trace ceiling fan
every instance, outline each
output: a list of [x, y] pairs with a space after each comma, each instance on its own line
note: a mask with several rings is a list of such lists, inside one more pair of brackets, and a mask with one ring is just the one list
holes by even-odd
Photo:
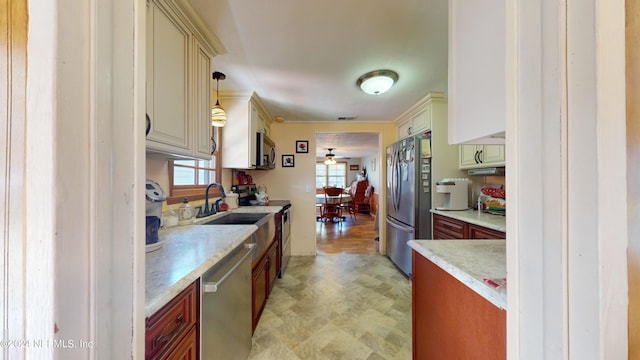
[[349, 160], [352, 158], [350, 157], [338, 156], [331, 152], [336, 149], [334, 148], [330, 148], [326, 149], [329, 151], [325, 156], [325, 162], [323, 162], [327, 165], [332, 165], [336, 163], [336, 159], [340, 159]]

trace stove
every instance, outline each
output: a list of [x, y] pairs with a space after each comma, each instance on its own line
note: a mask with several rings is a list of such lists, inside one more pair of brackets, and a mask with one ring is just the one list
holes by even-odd
[[287, 207], [291, 205], [291, 204], [290, 200], [270, 200], [264, 205], [269, 206], [278, 206]]

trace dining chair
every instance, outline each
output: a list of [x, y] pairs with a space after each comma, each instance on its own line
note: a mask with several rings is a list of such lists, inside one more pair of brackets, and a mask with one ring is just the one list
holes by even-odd
[[343, 201], [342, 204], [343, 211], [345, 211], [346, 210], [353, 220], [357, 222], [356, 212], [357, 214], [355, 203], [354, 201], [355, 197], [356, 186], [354, 186], [355, 181], [349, 189], [349, 200], [347, 201]]
[[344, 189], [340, 187], [324, 187], [325, 200], [322, 206], [321, 216], [324, 221], [331, 221], [333, 222], [342, 220], [342, 196]]

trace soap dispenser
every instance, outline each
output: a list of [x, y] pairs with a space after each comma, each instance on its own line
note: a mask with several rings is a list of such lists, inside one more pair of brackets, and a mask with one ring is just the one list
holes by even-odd
[[183, 202], [180, 207], [179, 210], [179, 225], [187, 225], [191, 224], [193, 215], [193, 209], [191, 205], [189, 203], [188, 198], [184, 198]]

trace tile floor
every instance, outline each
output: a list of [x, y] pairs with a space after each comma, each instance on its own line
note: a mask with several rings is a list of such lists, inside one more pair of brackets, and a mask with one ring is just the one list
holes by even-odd
[[400, 273], [386, 257], [378, 255], [335, 254], [314, 256], [292, 257], [284, 277], [277, 280], [253, 337], [253, 345], [249, 359], [281, 360], [336, 359], [411, 359], [411, 282]]

